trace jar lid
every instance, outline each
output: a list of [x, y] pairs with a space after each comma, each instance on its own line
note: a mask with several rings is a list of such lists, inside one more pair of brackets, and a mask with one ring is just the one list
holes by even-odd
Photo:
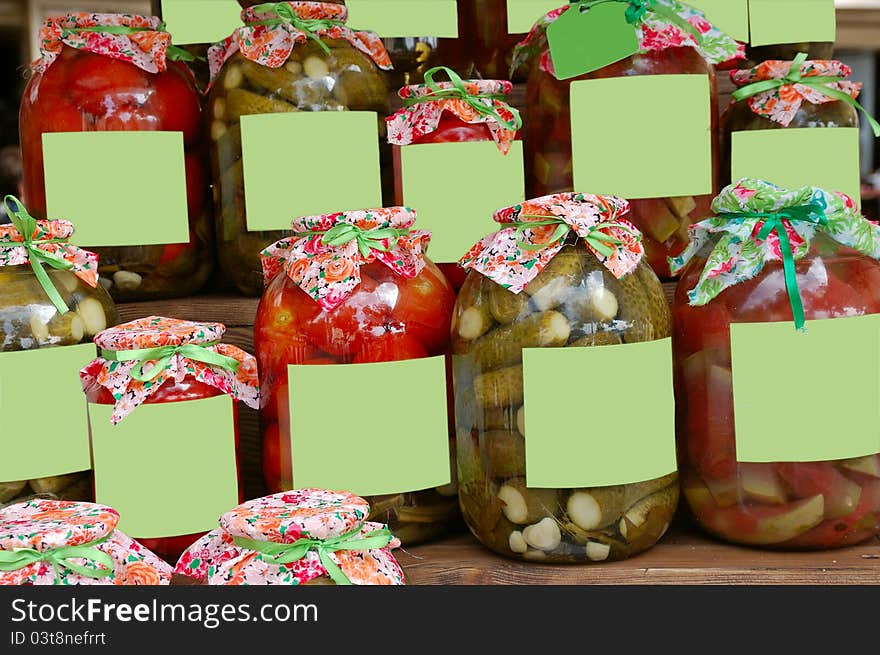
[[226, 329], [222, 323], [204, 323], [164, 317], [151, 316], [124, 323], [104, 330], [95, 337], [94, 342], [101, 349], [111, 351], [119, 351], [191, 344], [199, 345], [219, 341], [225, 333]]
[[34, 499], [0, 509], [0, 549], [8, 551], [27, 548], [42, 552], [67, 546], [83, 545], [105, 538], [116, 529], [119, 518], [118, 512], [110, 507], [93, 503]]
[[246, 502], [222, 516], [220, 522], [222, 528], [232, 536], [279, 543], [292, 543], [304, 537], [325, 540], [344, 535], [361, 526], [369, 514], [369, 505], [366, 500], [348, 492], [329, 491], [318, 489], [302, 489], [275, 494]]

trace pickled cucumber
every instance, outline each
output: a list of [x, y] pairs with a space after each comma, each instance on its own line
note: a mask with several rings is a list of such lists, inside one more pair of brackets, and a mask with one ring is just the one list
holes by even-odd
[[515, 294], [499, 285], [493, 284], [488, 293], [488, 301], [490, 313], [498, 323], [507, 324], [524, 317], [533, 310], [529, 295], [525, 293]]
[[482, 448], [486, 454], [488, 474], [492, 477], [503, 479], [521, 477], [525, 475], [525, 442], [523, 437], [516, 432], [499, 430], [484, 433]]
[[239, 121], [242, 116], [262, 114], [297, 112], [297, 107], [284, 101], [272, 99], [243, 89], [232, 89], [227, 96], [227, 118], [231, 121]]
[[532, 304], [540, 311], [547, 311], [558, 307], [567, 301], [570, 296], [575, 293], [583, 277], [582, 257], [573, 247], [569, 246], [559, 252], [532, 282], [526, 286], [525, 291], [531, 298]]
[[523, 348], [555, 347], [564, 345], [568, 340], [571, 330], [569, 323], [564, 315], [555, 311], [533, 314], [520, 321], [499, 327], [482, 337], [474, 343], [469, 354], [476, 365], [484, 370], [490, 370], [521, 361]]

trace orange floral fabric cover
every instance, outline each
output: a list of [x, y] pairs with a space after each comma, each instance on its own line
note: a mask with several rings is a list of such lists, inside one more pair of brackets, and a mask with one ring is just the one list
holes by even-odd
[[111, 575], [101, 579], [88, 578], [59, 566], [60, 579], [56, 581], [56, 569], [48, 562], [35, 562], [17, 570], [0, 572], [0, 585], [168, 585], [171, 579], [172, 567], [142, 545], [116, 529], [119, 516], [115, 510], [106, 506], [90, 503], [34, 499], [5, 507], [0, 512], [0, 552], [27, 549], [43, 552], [68, 546], [82, 546], [106, 538], [94, 548], [110, 555], [115, 565]]
[[[328, 575], [317, 553], [312, 549], [300, 560], [289, 564], [277, 565], [264, 561], [257, 552], [241, 548], [234, 543], [235, 537], [280, 543], [293, 543], [302, 538], [325, 540], [341, 536], [358, 529], [361, 536], [385, 526], [365, 521], [369, 513], [369, 505], [366, 500], [350, 493], [313, 489], [304, 489], [280, 493], [244, 503], [221, 517], [221, 527], [198, 540], [182, 555], [174, 572], [214, 585], [298, 585]], [[329, 555], [354, 585], [405, 585], [404, 575], [390, 549], [400, 547], [400, 540], [394, 539], [386, 548], [361, 551], [338, 551]]]
[[[35, 232], [31, 236], [33, 244], [44, 252], [55, 255], [72, 264], [71, 272], [91, 287], [96, 287], [98, 278], [98, 257], [95, 253], [81, 249], [69, 243], [39, 243], [48, 240], [68, 240], [74, 233], [74, 224], [64, 220], [37, 220]], [[13, 224], [0, 225], [0, 266], [26, 265], [30, 261], [26, 247], [14, 245], [24, 241], [24, 237]]]
[[[239, 366], [236, 372], [189, 359], [179, 353], [174, 355], [169, 366], [152, 381], [142, 382], [131, 377], [130, 372], [138, 365], [137, 361], [122, 362], [97, 358], [80, 372], [83, 389], [87, 390], [98, 384], [111, 392], [116, 401], [111, 420], [115, 425], [169, 381], [181, 382], [187, 377], [192, 377], [218, 389], [255, 409], [259, 409], [259, 390], [256, 359], [252, 356], [234, 345], [218, 343], [206, 349], [239, 361]], [[225, 333], [226, 327], [219, 323], [203, 323], [153, 316], [115, 326], [99, 333], [93, 341], [101, 349], [115, 352], [192, 344], [201, 345], [219, 341]]]

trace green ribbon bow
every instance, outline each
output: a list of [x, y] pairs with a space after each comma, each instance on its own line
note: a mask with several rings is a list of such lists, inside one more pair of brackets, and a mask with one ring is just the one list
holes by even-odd
[[[163, 21], [157, 28], [145, 27], [135, 27], [120, 25], [94, 26], [88, 27], [61, 28], [63, 38], [72, 33], [89, 32], [102, 33], [120, 35], [131, 35], [139, 32], [152, 31], [167, 33], [166, 25]], [[166, 50], [166, 56], [173, 61], [183, 61], [190, 62], [204, 59], [199, 58], [182, 48], [173, 45], [169, 45]]]
[[827, 225], [827, 219], [824, 213], [824, 209], [818, 202], [807, 205], [795, 206], [782, 209], [776, 212], [768, 213], [754, 212], [720, 213], [719, 218], [740, 222], [751, 219], [761, 219], [765, 222], [755, 238], [764, 241], [774, 231], [779, 239], [783, 263], [785, 283], [797, 331], [805, 331], [805, 318], [803, 304], [797, 283], [794, 253], [784, 222], [807, 222], [823, 227]]
[[327, 54], [331, 51], [318, 35], [317, 31], [328, 30], [335, 26], [344, 27], [345, 22], [328, 19], [304, 19], [298, 16], [293, 8], [286, 2], [269, 2], [250, 7], [254, 13], [274, 13], [276, 18], [266, 19], [258, 21], [247, 22], [246, 25], [250, 27], [265, 25], [270, 26], [285, 24], [290, 25], [304, 34], [310, 39], [314, 40]]
[[[489, 116], [506, 129], [516, 131], [522, 127], [522, 119], [519, 111], [505, 102], [506, 98], [505, 94], [472, 94], [468, 92], [461, 77], [454, 71], [444, 66], [439, 66], [430, 69], [424, 73], [424, 83], [431, 93], [425, 96], [411, 97], [404, 99], [403, 103], [406, 108], [418, 104], [452, 98], [464, 101], [476, 111], [480, 116]], [[442, 88], [434, 80], [434, 75], [439, 72], [446, 73], [453, 88]], [[498, 108], [495, 104], [496, 101], [501, 103], [502, 107], [513, 115], [513, 119], [509, 120], [502, 117]], [[494, 101], [487, 104], [483, 100]]]
[[[553, 246], [566, 236], [573, 228], [562, 219], [558, 217], [546, 215], [523, 215], [524, 218], [539, 219], [532, 221], [515, 222], [511, 225], [516, 227], [516, 236], [520, 236], [529, 228], [558, 225], [551, 239], [543, 244], [530, 244], [518, 237], [517, 245], [520, 249], [528, 251], [538, 251]], [[620, 223], [610, 222], [592, 227], [587, 235], [582, 237], [593, 249], [605, 257], [611, 256], [625, 242], [608, 234], [603, 231], [612, 228], [618, 228], [634, 236], [637, 240], [641, 240], [641, 234]]]
[[[321, 240], [324, 245], [338, 247], [353, 241], [357, 241], [358, 250], [363, 257], [368, 257], [372, 250], [383, 252], [390, 252], [401, 237], [409, 233], [409, 229], [387, 228], [381, 228], [369, 230], [365, 230], [349, 223], [340, 223], [325, 231], [311, 231], [295, 233], [296, 237], [305, 237], [323, 235]], [[387, 247], [383, 242], [389, 239], [393, 241]]]
[[360, 551], [383, 548], [392, 541], [393, 536], [387, 526], [360, 536], [360, 528], [340, 536], [326, 540], [302, 538], [290, 544], [260, 541], [242, 537], [234, 537], [234, 543], [241, 548], [258, 552], [259, 558], [268, 563], [276, 565], [284, 565], [299, 561], [310, 551], [315, 551], [331, 579], [338, 585], [352, 585], [351, 581], [329, 555], [339, 551]]
[[803, 52], [798, 54], [792, 62], [791, 68], [784, 78], [758, 81], [747, 85], [735, 91], [732, 95], [734, 100], [741, 101], [764, 92], [780, 88], [787, 85], [800, 84], [807, 86], [837, 100], [848, 103], [859, 111], [866, 117], [876, 137], [880, 137], [880, 123], [855, 99], [847, 93], [826, 85], [844, 81], [844, 76], [803, 76], [803, 66], [809, 55]]
[[587, 10], [591, 7], [609, 2], [622, 2], [628, 5], [625, 16], [628, 23], [635, 25], [642, 21], [648, 12], [655, 14], [692, 36], [698, 45], [703, 45], [702, 34], [689, 22], [683, 18], [673, 9], [661, 4], [655, 0], [580, 0], [576, 4], [580, 5], [582, 11]]
[[[54, 584], [60, 584], [61, 572], [62, 567], [76, 574], [93, 579], [102, 579], [111, 575], [114, 570], [114, 561], [110, 555], [97, 549], [96, 546], [106, 541], [108, 537], [103, 538], [83, 545], [62, 547], [41, 552], [33, 549], [26, 548], [10, 551], [0, 551], [0, 570], [5, 572], [19, 570], [34, 563], [43, 561], [52, 565], [55, 572]], [[74, 562], [73, 559], [82, 559], [96, 564], [99, 568], [93, 568]]]
[[52, 282], [42, 264], [47, 264], [55, 270], [71, 270], [74, 266], [59, 255], [41, 250], [39, 245], [54, 243], [59, 244], [68, 243], [68, 239], [34, 239], [34, 234], [37, 229], [37, 220], [29, 214], [20, 201], [13, 196], [8, 195], [3, 199], [9, 217], [13, 225], [23, 238], [23, 243], [6, 239], [0, 240], [0, 248], [24, 247], [27, 252], [29, 263], [39, 283], [60, 315], [68, 313], [69, 308]]
[[[207, 348], [220, 342], [215, 341], [202, 345], [192, 344], [163, 346], [146, 349], [138, 349], [123, 351], [111, 351], [102, 349], [101, 356], [108, 361], [126, 362], [137, 361], [138, 365], [133, 368], [129, 375], [134, 379], [143, 382], [148, 382], [153, 380], [169, 367], [174, 356], [178, 354], [188, 359], [208, 364], [234, 373], [238, 370], [239, 364], [238, 360], [220, 354]], [[149, 372], [144, 372], [144, 367], [149, 360], [156, 362]]]

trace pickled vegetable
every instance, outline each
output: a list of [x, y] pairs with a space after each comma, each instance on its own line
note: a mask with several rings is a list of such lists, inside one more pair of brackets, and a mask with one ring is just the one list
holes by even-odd
[[[669, 306], [656, 300], [664, 296], [659, 281], [646, 263], [619, 281], [576, 239], [569, 236], [563, 249], [520, 294], [514, 294], [480, 274], [471, 271], [460, 293], [453, 318], [453, 343], [460, 500], [464, 517], [473, 533], [488, 547], [503, 555], [544, 562], [594, 562], [624, 559], [652, 546], [667, 528], [679, 501], [677, 474], [637, 484], [581, 489], [529, 489], [526, 479], [522, 349], [540, 347], [589, 347], [612, 343], [628, 343], [665, 338], [672, 332]], [[486, 330], [461, 331], [467, 316], [483, 316], [487, 307], [492, 320]]]
[[226, 62], [209, 95], [207, 109], [212, 139], [211, 160], [213, 176], [220, 264], [226, 276], [244, 294], [258, 297], [264, 288], [258, 254], [266, 247], [284, 236], [283, 232], [250, 232], [246, 223], [240, 128], [241, 115], [304, 111], [376, 111], [380, 134], [380, 153], [390, 185], [390, 149], [384, 142], [384, 118], [390, 111], [388, 88], [382, 73], [370, 58], [353, 47], [348, 41], [321, 38], [329, 53], [313, 40], [295, 45], [284, 66], [271, 68], [249, 60], [238, 52]]

